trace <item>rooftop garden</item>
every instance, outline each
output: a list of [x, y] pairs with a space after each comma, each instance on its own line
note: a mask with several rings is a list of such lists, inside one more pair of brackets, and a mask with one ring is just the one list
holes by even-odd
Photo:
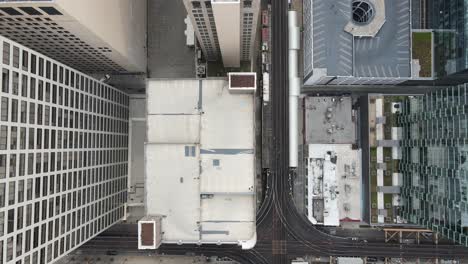
[[412, 32], [412, 58], [418, 60], [421, 68], [419, 73], [419, 77], [432, 77], [432, 70], [433, 72], [432, 65], [432, 32]]
[[[370, 194], [371, 206], [370, 210], [371, 214], [371, 222], [376, 223], [379, 215], [379, 211], [377, 207], [378, 203], [377, 172], [378, 165], [377, 162], [377, 147], [371, 146], [370, 149], [370, 162], [369, 166], [370, 186]], [[383, 139], [388, 140], [392, 140], [392, 127], [397, 127], [397, 120], [398, 114], [392, 113], [392, 108], [394, 103], [400, 103], [405, 100], [406, 96], [383, 96], [383, 116], [385, 116], [385, 124], [383, 124], [383, 133], [384, 131]], [[387, 168], [383, 170], [383, 186], [393, 186], [393, 173], [399, 172], [399, 166], [400, 160], [392, 158], [392, 147], [381, 147], [383, 154], [383, 162]], [[384, 207], [381, 209], [386, 209], [387, 216], [384, 220], [385, 223], [392, 224], [394, 220], [394, 211], [397, 209], [393, 207], [392, 199], [394, 194], [386, 193], [383, 196], [383, 201]]]

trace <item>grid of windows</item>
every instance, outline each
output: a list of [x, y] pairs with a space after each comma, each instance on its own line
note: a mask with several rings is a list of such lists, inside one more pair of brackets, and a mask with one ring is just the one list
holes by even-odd
[[8, 13], [4, 10], [0, 9], [0, 35], [4, 36], [29, 47], [33, 47], [44, 54], [66, 64], [71, 65], [85, 72], [103, 72], [107, 73], [112, 72], [125, 72], [125, 70], [106, 55], [113, 51], [107, 47], [93, 47], [74, 34], [65, 29], [57, 17], [63, 17], [63, 14], [59, 12], [52, 6], [45, 6], [40, 8], [28, 7], [15, 8], [13, 7], [6, 7], [16, 12], [17, 14]]
[[431, 1], [427, 1], [427, 18], [430, 28], [434, 30], [433, 38], [434, 40], [434, 70], [438, 79], [460, 71], [465, 72], [468, 68], [468, 25], [467, 21], [468, 5], [467, 1], [453, 0], [435, 0]]
[[211, 33], [214, 41], [214, 48], [212, 44], [210, 44], [211, 48], [211, 52], [215, 54], [213, 55], [218, 55], [220, 50], [218, 37], [217, 33], [215, 20], [214, 18], [213, 11], [211, 5], [211, 2], [209, 2], [210, 4], [208, 5], [207, 6], [205, 1], [206, 10], [209, 21], [211, 29]]
[[250, 60], [250, 52], [252, 37], [253, 24], [254, 14], [250, 12], [245, 12], [244, 14], [243, 12], [242, 39], [242, 60], [246, 61]]
[[242, 16], [241, 25], [241, 33], [242, 31], [241, 40], [241, 61], [250, 61], [252, 56], [252, 50], [254, 45], [256, 32], [257, 32], [257, 26], [259, 14], [260, 4], [260, 0], [243, 0]]
[[[188, 11], [192, 14], [194, 22], [194, 26], [196, 30], [198, 39], [205, 54], [208, 60], [217, 60], [220, 56], [220, 49], [214, 16], [213, 14], [212, 5], [210, 0], [202, 1], [198, 1], [185, 0]], [[242, 18], [241, 23], [241, 41], [240, 45], [241, 51], [241, 60], [248, 61], [251, 59], [251, 50], [254, 43], [260, 5], [260, 0], [244, 0], [242, 3], [241, 14]]]
[[303, 22], [304, 28], [303, 37], [304, 49], [303, 47], [304, 57], [304, 75], [307, 76], [312, 72], [313, 67], [312, 62], [313, 64], [313, 58], [312, 54], [313, 46], [312, 36], [313, 32], [312, 15], [312, 0], [303, 1]]
[[[211, 1], [207, 6], [206, 1], [204, 4], [206, 8], [202, 8], [201, 2], [195, 1], [192, 4], [192, 12], [199, 37], [200, 42], [203, 49], [208, 60], [217, 60], [219, 57], [219, 46], [216, 28], [213, 13], [211, 6]], [[198, 4], [194, 5], [195, 2], [198, 2]], [[209, 25], [206, 25], [208, 21]]]
[[122, 218], [124, 211], [123, 205], [126, 199], [128, 160], [128, 96], [122, 92], [9, 40], [0, 36], [0, 69], [1, 73], [0, 112], [0, 263], [47, 263], [66, 254]]
[[468, 88], [466, 84], [441, 90], [422, 96], [407, 99], [403, 105], [402, 112], [399, 116], [398, 120], [403, 132], [403, 139], [401, 143], [402, 157], [399, 167], [403, 177], [402, 196], [404, 201], [401, 212], [402, 217], [414, 223], [428, 227], [437, 232], [458, 243], [468, 246], [468, 131]]

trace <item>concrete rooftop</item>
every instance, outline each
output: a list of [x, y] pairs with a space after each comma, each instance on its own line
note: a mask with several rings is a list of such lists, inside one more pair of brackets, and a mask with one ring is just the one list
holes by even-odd
[[[340, 221], [361, 221], [361, 209], [362, 205], [361, 198], [361, 151], [352, 149], [351, 145], [347, 144], [309, 144], [308, 149], [309, 154], [308, 165], [308, 217], [313, 223], [317, 223], [329, 226], [336, 226], [340, 225]], [[326, 157], [331, 155], [334, 158], [329, 159]]]
[[352, 101], [351, 97], [306, 97], [305, 102], [306, 144], [323, 143], [328, 143], [333, 144], [340, 143], [353, 144], [356, 140], [356, 122], [352, 115]]
[[255, 234], [254, 144], [254, 99], [252, 94], [229, 94], [227, 80], [188, 80], [149, 80], [147, 92], [147, 110], [146, 179], [146, 215], [165, 215], [162, 223], [163, 243], [237, 243], [247, 247], [255, 245]]
[[313, 69], [326, 69], [326, 76], [377, 77], [385, 78], [394, 77], [410, 77], [410, 0], [385, 0], [379, 1], [373, 0], [368, 2], [374, 2], [374, 9], [378, 9], [380, 5], [385, 6], [384, 10], [375, 10], [376, 14], [374, 19], [383, 19], [379, 16], [383, 16], [385, 21], [374, 37], [361, 37], [355, 36], [345, 31], [346, 26], [352, 21], [352, 0], [307, 0], [312, 2], [313, 54]]

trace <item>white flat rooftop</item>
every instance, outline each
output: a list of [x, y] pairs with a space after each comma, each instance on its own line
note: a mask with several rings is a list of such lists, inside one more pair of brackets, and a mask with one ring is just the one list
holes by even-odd
[[362, 258], [344, 257], [338, 257], [337, 259], [337, 263], [340, 264], [363, 264], [364, 262]]
[[228, 243], [240, 244], [245, 248], [253, 246], [256, 240], [254, 170], [254, 98], [252, 94], [232, 94], [228, 92], [228, 84], [226, 80], [211, 79], [207, 80], [149, 80], [147, 87], [147, 113], [148, 117], [146, 153], [146, 215], [163, 215], [162, 224], [162, 243], [215, 243], [219, 244]]
[[361, 221], [361, 167], [360, 150], [353, 150], [350, 144], [309, 144], [308, 175], [308, 193], [307, 195], [308, 203], [307, 207], [309, 220], [313, 223], [329, 226], [339, 226], [341, 221]]

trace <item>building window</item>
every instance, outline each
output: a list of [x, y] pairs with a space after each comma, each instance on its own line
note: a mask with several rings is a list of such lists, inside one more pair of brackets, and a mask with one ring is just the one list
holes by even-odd
[[41, 15], [43, 14], [39, 12], [39, 11], [32, 7], [19, 7], [20, 10], [21, 8], [21, 10], [29, 15]]
[[7, 148], [7, 143], [8, 127], [6, 126], [0, 126], [0, 150], [6, 150]]
[[200, 1], [193, 1], [192, 4], [192, 6], [194, 9], [201, 8], [201, 4]]
[[[7, 158], [5, 154], [1, 155], [0, 156], [0, 179], [4, 179], [6, 176], [6, 166]], [[0, 208], [2, 205], [2, 201], [0, 198]]]
[[3, 45], [3, 64], [9, 65], [10, 63], [10, 45], [6, 42], [4, 42]]
[[1, 89], [3, 93], [9, 93], [9, 70], [7, 69], [3, 69], [2, 72], [2, 89]]
[[22, 13], [15, 9], [11, 7], [0, 7], [0, 10], [8, 14], [8, 15], [15, 16], [22, 15]]
[[58, 11], [58, 10], [53, 7], [39, 7], [40, 9], [49, 15], [64, 15]]

